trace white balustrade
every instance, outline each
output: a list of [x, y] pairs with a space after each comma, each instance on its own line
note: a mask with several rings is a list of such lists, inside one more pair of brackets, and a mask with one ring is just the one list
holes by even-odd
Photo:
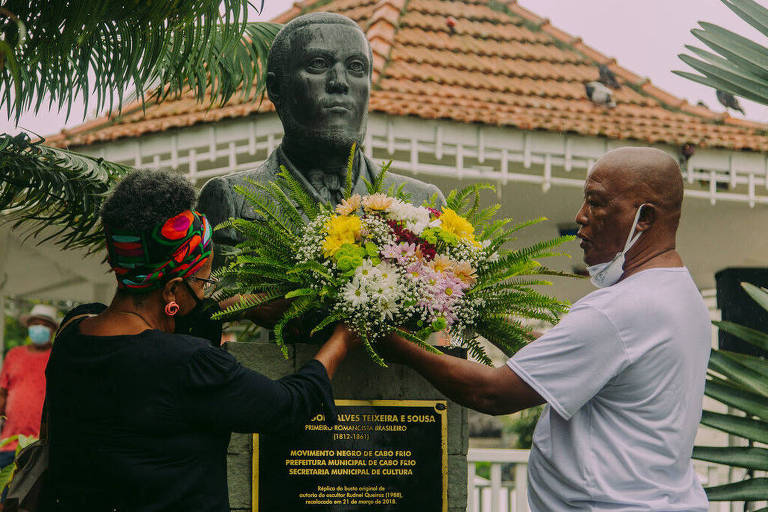
[[[529, 512], [527, 500], [527, 475], [529, 450], [511, 449], [481, 449], [475, 448], [469, 450], [467, 455], [468, 467], [468, 512]], [[724, 466], [697, 463], [699, 476], [704, 486], [712, 486], [727, 483], [729, 473]], [[733, 512], [744, 510], [742, 502], [711, 502], [708, 512]], [[477, 474], [478, 466], [489, 464], [488, 478]], [[751, 510], [757, 510], [768, 505], [766, 502], [758, 502]], [[731, 480], [737, 481], [742, 474], [731, 474]], [[762, 471], [758, 476], [765, 476]]]

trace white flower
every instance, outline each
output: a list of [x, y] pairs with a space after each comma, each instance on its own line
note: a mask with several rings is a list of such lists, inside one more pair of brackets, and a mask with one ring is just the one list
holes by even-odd
[[373, 265], [370, 259], [366, 258], [363, 262], [363, 264], [358, 267], [355, 272], [355, 279], [359, 280], [363, 286], [367, 286], [371, 283], [375, 282], [380, 278], [380, 273], [377, 267]]
[[388, 298], [384, 298], [378, 301], [378, 309], [381, 314], [383, 319], [393, 320], [393, 315], [398, 312], [398, 306], [396, 301]]
[[342, 290], [342, 298], [354, 307], [356, 307], [366, 303], [369, 298], [364, 286], [358, 278], [354, 278], [345, 285]]
[[397, 287], [398, 272], [395, 266], [387, 262], [381, 262], [378, 266], [374, 267], [378, 274], [380, 281], [379, 283], [380, 287], [389, 288]]
[[397, 200], [393, 202], [388, 211], [388, 217], [391, 219], [404, 222], [407, 229], [418, 235], [429, 225], [430, 213], [427, 208], [419, 207]]

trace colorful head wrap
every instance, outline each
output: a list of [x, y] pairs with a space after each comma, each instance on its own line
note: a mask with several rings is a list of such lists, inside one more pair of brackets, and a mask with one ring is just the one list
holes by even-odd
[[114, 230], [106, 230], [106, 241], [109, 262], [118, 280], [118, 288], [135, 291], [148, 291], [159, 288], [170, 279], [177, 277], [187, 277], [195, 274], [203, 265], [212, 252], [212, 230], [206, 216], [194, 210], [186, 210], [149, 230], [142, 233]]

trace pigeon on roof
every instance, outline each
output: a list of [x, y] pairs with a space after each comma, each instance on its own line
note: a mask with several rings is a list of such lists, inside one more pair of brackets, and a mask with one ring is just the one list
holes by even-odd
[[620, 89], [620, 85], [614, 73], [604, 64], [599, 64], [599, 81], [606, 86], [615, 89]]
[[698, 100], [696, 104], [697, 106], [705, 108], [709, 108], [706, 103], [701, 100]]
[[593, 103], [611, 108], [616, 106], [613, 96], [612, 91], [602, 83], [598, 81], [594, 81], [585, 83], [585, 88], [587, 96]]
[[745, 114], [737, 99], [733, 94], [717, 89], [716, 92], [716, 96], [719, 102], [724, 106], [731, 109], [738, 111], [743, 115]]
[[451, 34], [454, 34], [456, 30], [457, 20], [452, 16], [448, 16], [446, 19], [446, 24], [448, 27]]

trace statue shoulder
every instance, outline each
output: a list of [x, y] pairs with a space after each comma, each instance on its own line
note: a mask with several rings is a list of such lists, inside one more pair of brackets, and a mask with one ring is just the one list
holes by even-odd
[[430, 201], [433, 196], [437, 195], [437, 207], [441, 206], [446, 202], [443, 193], [436, 185], [419, 180], [415, 178], [394, 173], [388, 172], [384, 179], [383, 188], [386, 189], [394, 184], [396, 188], [404, 184], [403, 191], [410, 195], [411, 203], [419, 205], [425, 201]]

